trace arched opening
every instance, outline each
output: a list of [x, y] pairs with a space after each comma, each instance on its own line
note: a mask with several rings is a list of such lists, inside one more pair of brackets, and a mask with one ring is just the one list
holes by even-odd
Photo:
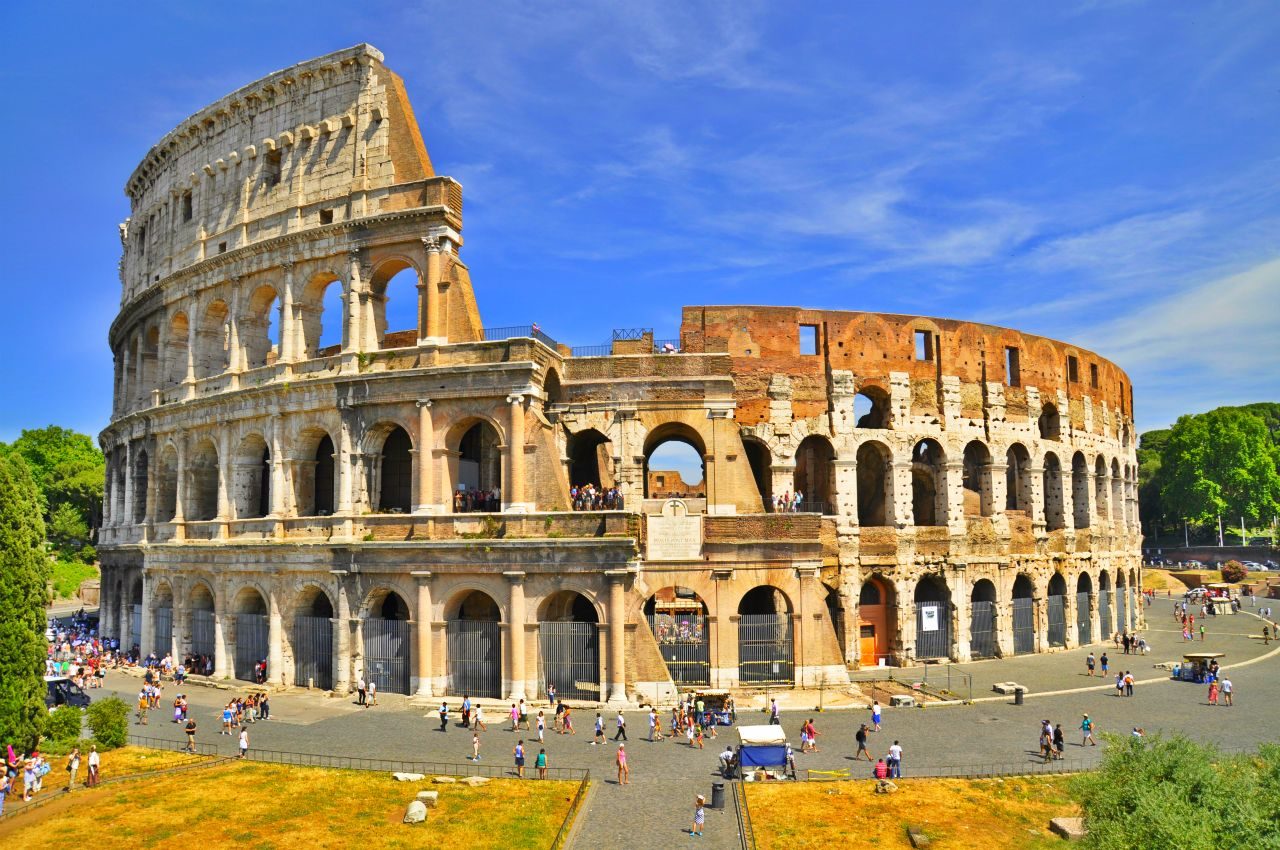
[[647, 437], [644, 449], [645, 464], [644, 486], [645, 498], [661, 499], [670, 498], [702, 498], [706, 496], [705, 475], [705, 447], [700, 436], [690, 427], [676, 422], [655, 428]]
[[1026, 448], [1020, 444], [1016, 443], [1009, 447], [1006, 453], [1006, 511], [1020, 511], [1029, 518], [1033, 503], [1032, 494], [1032, 481], [1030, 473], [1030, 457]]
[[890, 427], [890, 406], [888, 394], [882, 388], [867, 386], [857, 393], [854, 399], [853, 407], [855, 427], [870, 429], [886, 429]]
[[1077, 579], [1076, 600], [1077, 633], [1078, 645], [1083, 646], [1092, 642], [1092, 622], [1090, 601], [1093, 593], [1092, 581], [1088, 573], [1082, 572]]
[[455, 479], [454, 512], [499, 512], [502, 508], [502, 462], [499, 433], [488, 421], [480, 420], [466, 428], [458, 443], [457, 473]]
[[790, 683], [794, 681], [794, 652], [790, 601], [782, 591], [771, 586], [761, 585], [745, 593], [738, 606], [739, 681], [743, 684], [760, 683]]
[[1073, 455], [1072, 464], [1072, 490], [1073, 512], [1073, 528], [1082, 529], [1090, 527], [1091, 515], [1089, 504], [1090, 490], [1088, 476], [1088, 465], [1083, 453], [1077, 452]]
[[1013, 585], [1012, 599], [1014, 654], [1026, 654], [1035, 652], [1036, 635], [1034, 603], [1034, 586], [1030, 577], [1025, 574], [1018, 574]]
[[196, 365], [196, 378], [205, 378], [221, 374], [229, 368], [230, 358], [230, 328], [229, 311], [225, 302], [219, 299], [209, 304], [204, 313], [197, 334], [198, 343]]
[[269, 448], [261, 435], [254, 434], [247, 437], [241, 442], [234, 459], [233, 497], [236, 518], [241, 519], [266, 517], [270, 512], [271, 492], [271, 461]]
[[964, 451], [962, 480], [964, 512], [965, 516], [991, 516], [994, 510], [991, 476], [991, 454], [983, 443], [975, 440], [967, 444]]
[[1051, 403], [1046, 403], [1042, 408], [1037, 424], [1040, 438], [1047, 440], [1060, 440], [1060, 419], [1057, 407]]
[[161, 581], [152, 592], [153, 645], [150, 649], [162, 660], [164, 656], [173, 654], [173, 593], [169, 584]]
[[143, 579], [139, 576], [130, 581], [129, 602], [129, 625], [127, 645], [136, 658], [140, 657], [141, 649], [143, 606]]
[[300, 433], [295, 443], [292, 479], [295, 509], [298, 516], [326, 516], [333, 513], [336, 501], [335, 452], [333, 442], [326, 431], [320, 428], [307, 428]]
[[1055, 573], [1050, 579], [1048, 584], [1047, 607], [1047, 634], [1048, 642], [1051, 647], [1066, 647], [1066, 620], [1065, 616], [1066, 584], [1065, 580], [1060, 573]]
[[451, 606], [446, 621], [448, 692], [455, 695], [491, 698], [502, 698], [502, 648], [500, 622], [501, 616], [498, 604], [487, 594], [479, 590], [466, 592]]
[[375, 332], [381, 349], [399, 348], [416, 345], [419, 333], [418, 287], [420, 280], [417, 269], [403, 260], [392, 260], [381, 265], [375, 270], [370, 282], [371, 300], [374, 314]]
[[296, 306], [301, 318], [302, 334], [305, 350], [302, 354], [305, 360], [337, 353], [343, 345], [346, 308], [345, 301], [345, 286], [335, 275], [322, 274], [313, 277], [304, 290], [302, 297]]
[[858, 513], [860, 527], [880, 527], [888, 525], [887, 495], [892, 492], [892, 475], [891, 453], [887, 447], [877, 442], [867, 442], [859, 446], [856, 457]]
[[1119, 461], [1113, 458], [1110, 481], [1111, 485], [1111, 518], [1113, 523], [1119, 524], [1123, 522], [1125, 508], [1124, 507], [1123, 487]]
[[217, 651], [215, 621], [215, 598], [209, 586], [202, 582], [198, 582], [192, 586], [188, 596], [188, 604], [191, 620], [191, 640], [192, 666], [193, 671], [199, 673], [211, 672], [214, 666], [213, 662]]
[[247, 367], [251, 369], [263, 367], [277, 362], [280, 352], [279, 296], [275, 288], [269, 285], [263, 285], [256, 288], [250, 296], [246, 315], [241, 320], [239, 335], [245, 350]]
[[1124, 570], [1117, 570], [1115, 584], [1116, 630], [1122, 634], [1130, 631], [1130, 609], [1128, 591], [1128, 587]]
[[1099, 574], [1098, 606], [1100, 630], [1099, 639], [1106, 640], [1113, 634], [1112, 599], [1112, 593], [1110, 577], [1108, 571], [1104, 569]]
[[588, 429], [570, 435], [567, 442], [567, 453], [569, 460], [569, 485], [579, 491], [589, 487], [598, 492], [614, 487], [612, 445], [608, 438], [598, 430]]
[[988, 658], [996, 656], [996, 619], [997, 593], [994, 583], [986, 579], [981, 579], [974, 583], [971, 594], [970, 607], [971, 611], [970, 650], [973, 658]]
[[679, 586], [671, 586], [661, 589], [648, 599], [645, 605], [645, 614], [672, 681], [677, 685], [710, 685], [708, 608], [699, 595], [691, 589]]
[[145, 405], [150, 405], [151, 391], [162, 388], [164, 380], [159, 343], [159, 330], [157, 326], [151, 324], [146, 330], [142, 338], [140, 353], [142, 370], [142, 378], [139, 389], [139, 401]]
[[1066, 523], [1065, 519], [1063, 493], [1063, 479], [1060, 461], [1054, 453], [1047, 453], [1045, 457], [1042, 475], [1042, 489], [1044, 496], [1044, 517], [1047, 531], [1052, 531], [1065, 528]]
[[545, 407], [552, 407], [563, 403], [563, 391], [559, 374], [557, 370], [549, 368], [544, 376], [543, 387], [545, 398]]
[[309, 586], [302, 591], [295, 609], [293, 621], [292, 644], [294, 663], [294, 684], [328, 690], [333, 687], [333, 626], [334, 608], [328, 594], [319, 587]]
[[378, 472], [379, 476], [378, 501], [375, 511], [379, 513], [409, 513], [412, 509], [412, 444], [408, 434], [403, 428], [396, 426], [387, 434], [380, 454]]
[[775, 502], [772, 492], [772, 455], [770, 450], [764, 442], [758, 439], [750, 437], [742, 437], [744, 452], [749, 464], [761, 503], [761, 509], [765, 512], [772, 512], [775, 508]]
[[1094, 472], [1095, 476], [1094, 487], [1094, 495], [1096, 504], [1095, 509], [1097, 517], [1104, 520], [1109, 517], [1109, 492], [1107, 468], [1105, 460], [1102, 456], [1098, 456], [1095, 462]]
[[[554, 685], [559, 696], [570, 699], [597, 701], [601, 700], [598, 614], [594, 605], [580, 593], [564, 590], [552, 594], [539, 607], [540, 691], [546, 693], [548, 685]], [[614, 628], [623, 628], [624, 624], [610, 624]]]
[[177, 452], [171, 443], [162, 448], [158, 467], [157, 494], [157, 500], [155, 517], [157, 522], [164, 523], [170, 522], [175, 518], [177, 505]]
[[813, 513], [834, 514], [835, 496], [835, 452], [828, 438], [817, 435], [810, 435], [801, 442], [796, 451], [794, 480], [796, 491], [791, 503], [796, 511]]
[[370, 596], [367, 608], [368, 614], [361, 624], [365, 679], [376, 684], [378, 690], [387, 693], [409, 694], [410, 623], [408, 605], [397, 592], [386, 589], [378, 589]]
[[315, 514], [321, 516], [333, 514], [336, 501], [336, 491], [337, 479], [335, 473], [335, 464], [336, 450], [329, 435], [325, 434], [320, 440], [315, 453], [315, 472], [313, 496]]
[[247, 681], [260, 681], [255, 672], [259, 665], [265, 666], [269, 649], [269, 618], [266, 600], [255, 588], [244, 588], [236, 597], [232, 607], [235, 613], [234, 654], [234, 678]]
[[147, 504], [149, 467], [148, 454], [145, 448], [140, 448], [133, 454], [131, 483], [133, 489], [132, 498], [133, 514], [131, 521], [135, 524], [139, 524], [145, 521]]
[[951, 611], [950, 592], [941, 576], [926, 575], [917, 583], [914, 595], [916, 611], [916, 628], [915, 655], [916, 659], [947, 658], [951, 653]]
[[184, 512], [186, 519], [193, 521], [206, 521], [216, 519], [219, 511], [219, 460], [216, 447], [211, 440], [206, 439], [198, 443], [191, 453], [187, 499], [188, 503]]
[[882, 666], [889, 663], [892, 637], [890, 624], [894, 622], [892, 592], [892, 586], [876, 574], [864, 578], [859, 595], [858, 615], [859, 621], [859, 657], [861, 666]]
[[914, 522], [915, 526], [938, 526], [947, 524], [947, 510], [945, 486], [945, 457], [941, 447], [935, 440], [925, 439], [917, 443], [912, 454], [912, 498]]
[[169, 387], [178, 387], [186, 380], [188, 363], [189, 343], [189, 321], [186, 312], [178, 312], [171, 318], [166, 344], [165, 384]]

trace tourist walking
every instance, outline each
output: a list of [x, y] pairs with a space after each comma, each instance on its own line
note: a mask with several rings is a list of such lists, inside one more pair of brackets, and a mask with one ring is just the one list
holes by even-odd
[[597, 712], [594, 723], [594, 732], [592, 746], [605, 742], [606, 739], [602, 714]]
[[472, 753], [468, 760], [476, 761], [480, 760], [480, 746], [481, 744], [478, 732], [473, 731], [472, 746]]
[[1212, 706], [1218, 706], [1218, 700], [1219, 686], [1217, 681], [1210, 681], [1208, 691], [1208, 704]]
[[878, 700], [874, 700], [871, 708], [872, 718], [872, 724], [876, 732], [881, 731], [882, 710]]
[[1123, 697], [1124, 693], [1124, 677], [1121, 672], [1117, 672], [1115, 680], [1116, 697]]
[[523, 698], [519, 700], [518, 709], [518, 717], [520, 725], [525, 731], [530, 731], [530, 725], [527, 706]]
[[377, 705], [377, 688], [376, 681], [371, 680], [368, 682], [367, 695], [367, 700], [366, 707]]
[[471, 718], [472, 704], [468, 695], [464, 695], [464, 699], [461, 705], [462, 721], [463, 726], [470, 729], [471, 723]]
[[1087, 675], [1092, 678], [1095, 674], [1095, 665], [1096, 661], [1094, 655], [1091, 651], [1086, 658]]
[[68, 758], [67, 767], [69, 774], [69, 779], [67, 789], [68, 792], [74, 790], [75, 784], [81, 761], [81, 755], [78, 746], [73, 748]]
[[1060, 722], [1055, 725], [1053, 733], [1053, 742], [1055, 758], [1061, 761], [1064, 757], [1065, 743], [1065, 736]]
[[357, 691], [358, 697], [357, 704], [361, 706], [367, 706], [367, 685], [362, 675], [358, 680], [357, 687]]
[[238, 745], [239, 751], [239, 758], [242, 759], [246, 758], [249, 747], [249, 734], [246, 728], [241, 728], [239, 735]]
[[702, 837], [703, 833], [703, 828], [705, 821], [705, 797], [702, 795], [696, 795], [694, 815], [692, 826], [690, 830], [690, 835]]
[[187, 751], [193, 754], [196, 752], [195, 745], [195, 736], [197, 729], [197, 724], [194, 717], [189, 717], [184, 727], [184, 732], [187, 739]]
[[1080, 727], [1082, 734], [1082, 747], [1088, 744], [1092, 746], [1097, 745], [1093, 735], [1093, 722], [1087, 713], [1083, 715]]
[[890, 778], [897, 779], [901, 778], [901, 766], [903, 755], [903, 750], [897, 739], [889, 749], [887, 756], [887, 763], [889, 767], [890, 774]]
[[618, 773], [618, 783], [621, 785], [629, 784], [629, 768], [627, 760], [627, 754], [625, 750], [625, 744], [619, 743], [616, 755], [616, 761]]
[[524, 778], [525, 759], [524, 742], [521, 738], [513, 749], [513, 755], [518, 778]]
[[447, 732], [448, 714], [449, 714], [447, 702], [442, 702], [441, 706], [438, 711], [440, 722], [440, 732]]
[[770, 725], [781, 725], [780, 722], [779, 709], [776, 698], [771, 699], [770, 714], [770, 719], [769, 721]]
[[1221, 692], [1224, 705], [1229, 707], [1233, 705], [1233, 686], [1229, 677], [1223, 677], [1221, 684]]
[[1124, 679], [1125, 695], [1131, 698], [1134, 694], [1134, 678], [1131, 671], [1126, 670], [1124, 674]]
[[626, 720], [620, 708], [615, 721], [616, 725], [616, 731], [613, 740], [616, 741], [620, 740], [627, 741], [626, 726]]
[[535, 765], [538, 772], [538, 779], [547, 780], [547, 756], [545, 748], [540, 748], [540, 752], [536, 758]]
[[1199, 628], [1199, 635], [1202, 643], [1205, 639], [1205, 632], [1206, 632], [1204, 624], [1202, 623]]
[[487, 731], [487, 727], [484, 721], [483, 710], [483, 705], [476, 705], [474, 708], [473, 729], [477, 731]]
[[649, 736], [648, 741], [653, 742], [662, 740], [659, 726], [660, 722], [656, 706], [651, 706], [648, 718]]
[[855, 753], [854, 760], [859, 760], [865, 753], [867, 762], [872, 761], [867, 745], [867, 734], [868, 728], [866, 724], [861, 724], [855, 736], [857, 743], [857, 752]]
[[545, 732], [545, 716], [543, 711], [539, 709], [536, 719], [537, 740], [541, 743], [545, 742], [544, 736]]

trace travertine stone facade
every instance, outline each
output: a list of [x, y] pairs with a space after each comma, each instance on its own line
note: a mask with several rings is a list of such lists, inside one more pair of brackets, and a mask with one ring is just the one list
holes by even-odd
[[[585, 699], [621, 701], [687, 684], [846, 683], [849, 666], [935, 657], [965, 658], [1071, 646], [1135, 624], [1140, 576], [1131, 390], [1122, 371], [1089, 351], [1000, 328], [920, 317], [759, 307], [686, 307], [678, 353], [660, 353], [649, 335], [619, 339], [607, 355], [575, 356], [536, 327], [483, 329], [462, 258], [462, 187], [433, 171], [402, 84], [374, 49], [364, 44], [275, 73], [192, 115], [149, 152], [126, 185], [132, 212], [123, 226], [122, 306], [109, 335], [117, 369], [112, 423], [100, 437], [108, 459], [106, 523], [102, 533], [104, 629], [145, 650], [212, 656], [217, 676], [240, 676], [266, 658], [272, 682], [347, 690], [361, 676], [403, 693], [532, 696], [549, 684]], [[669, 440], [688, 444], [704, 459], [704, 478], [683, 499], [647, 498], [655, 480], [647, 458]], [[622, 492], [615, 510], [570, 512], [569, 486], [590, 483]], [[416, 327], [387, 328], [389, 298], [413, 299]], [[388, 284], [404, 271], [417, 282], [410, 293]]]

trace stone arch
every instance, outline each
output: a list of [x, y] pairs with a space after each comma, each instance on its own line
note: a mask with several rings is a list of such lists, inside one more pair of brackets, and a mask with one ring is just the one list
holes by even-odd
[[893, 484], [893, 473], [892, 452], [885, 444], [878, 441], [867, 441], [858, 446], [856, 457], [858, 517], [860, 526], [880, 527], [891, 525]]
[[709, 608], [704, 599], [692, 588], [669, 584], [649, 595], [643, 606], [643, 612], [672, 680], [677, 685], [710, 685], [710, 666], [709, 647], [710, 643]]
[[1071, 488], [1072, 492], [1073, 514], [1072, 523], [1074, 528], [1079, 529], [1089, 528], [1091, 523], [1091, 513], [1089, 505], [1090, 492], [1088, 463], [1083, 452], [1077, 451], [1072, 455]]
[[220, 504], [218, 449], [211, 439], [206, 438], [196, 443], [191, 452], [188, 471], [187, 504], [184, 511], [185, 518], [190, 521], [208, 521], [218, 517]]
[[200, 379], [222, 374], [229, 368], [231, 347], [230, 332], [230, 311], [225, 301], [221, 299], [214, 299], [206, 306], [197, 330], [196, 378]]
[[942, 446], [934, 439], [923, 439], [916, 443], [912, 451], [912, 502], [914, 525], [919, 526], [943, 526], [947, 524], [948, 512], [945, 469], [946, 457]]
[[302, 290], [302, 296], [295, 305], [300, 315], [302, 328], [303, 355], [307, 360], [339, 351], [346, 337], [346, 283], [339, 274], [322, 271], [313, 275]]
[[998, 644], [997, 637], [998, 631], [996, 627], [998, 602], [998, 593], [994, 582], [986, 578], [981, 578], [973, 583], [970, 596], [970, 652], [972, 657], [979, 658], [996, 657]]
[[1097, 516], [1102, 519], [1109, 518], [1110, 488], [1108, 484], [1108, 468], [1105, 457], [1100, 454], [1096, 457], [1094, 467], [1094, 488], [1095, 510]]
[[544, 597], [539, 603], [537, 616], [539, 621], [560, 622], [585, 622], [598, 623], [602, 620], [603, 611], [598, 602], [592, 598], [592, 595], [577, 589], [566, 589], [562, 588]]
[[271, 511], [271, 459], [269, 446], [262, 434], [254, 432], [245, 436], [233, 456], [233, 502], [236, 519], [266, 517]]
[[280, 355], [279, 293], [274, 285], [264, 283], [255, 288], [249, 296], [244, 317], [240, 318], [239, 337], [246, 354], [246, 367], [250, 369], [262, 367], [275, 363]]
[[548, 368], [543, 377], [544, 406], [549, 407], [564, 404], [564, 395], [559, 372], [553, 368]]
[[172, 443], [165, 443], [161, 449], [157, 469], [157, 479], [155, 516], [156, 522], [165, 523], [175, 520], [177, 506], [178, 460], [177, 450]]
[[1036, 638], [1035, 585], [1034, 580], [1028, 573], [1020, 572], [1015, 578], [1012, 588], [1013, 640], [1015, 654], [1026, 654], [1036, 652]]
[[[398, 348], [415, 345], [419, 336], [421, 323], [418, 294], [423, 278], [417, 266], [407, 258], [396, 256], [383, 260], [374, 268], [369, 285], [376, 337], [380, 349]], [[400, 304], [411, 303], [412, 309], [400, 310]], [[390, 327], [392, 322], [406, 327]]]
[[759, 585], [745, 592], [738, 602], [738, 635], [739, 679], [741, 683], [794, 682], [794, 642], [791, 613], [793, 609], [791, 601], [783, 590], [771, 585]]
[[[679, 422], [669, 422], [660, 425], [649, 431], [643, 444], [644, 468], [644, 498], [695, 497], [705, 496], [706, 491], [706, 448], [701, 435], [689, 425]], [[668, 477], [671, 470], [651, 468], [651, 458], [662, 446], [673, 443], [687, 446], [696, 457], [700, 472], [700, 481], [685, 481], [682, 473], [677, 481]], [[696, 458], [689, 456], [688, 462], [691, 466]]]
[[1046, 530], [1051, 531], [1066, 528], [1062, 466], [1056, 454], [1048, 451], [1043, 458], [1042, 489], [1044, 501], [1044, 517]]
[[795, 455], [794, 482], [796, 493], [801, 494], [800, 510], [818, 512], [829, 515], [835, 513], [835, 451], [829, 439], [817, 434], [805, 437], [798, 446]]
[[293, 610], [293, 616], [303, 616], [320, 617], [328, 619], [334, 617], [336, 609], [333, 598], [329, 589], [317, 583], [307, 582], [301, 587], [296, 595]]
[[238, 680], [255, 681], [255, 667], [266, 662], [269, 651], [269, 610], [267, 593], [254, 582], [242, 585], [232, 598], [231, 606], [234, 617], [233, 639], [234, 645], [234, 675]]
[[129, 520], [135, 524], [139, 524], [145, 521], [147, 504], [149, 471], [150, 469], [148, 453], [146, 447], [140, 446], [132, 455], [132, 466], [130, 482], [133, 489], [132, 498], [133, 515]]
[[473, 588], [460, 588], [445, 603], [447, 691], [452, 694], [500, 699], [502, 695], [502, 637], [500, 623], [504, 616], [497, 600], [487, 591]]
[[894, 585], [876, 573], [863, 578], [859, 594], [858, 613], [859, 635], [859, 658], [861, 666], [876, 665], [883, 659], [887, 661], [890, 657], [894, 639], [893, 626], [895, 619], [896, 601]]
[[191, 636], [190, 651], [193, 656], [206, 662], [203, 666], [196, 664], [197, 671], [213, 669], [212, 658], [220, 652], [216, 639], [215, 622], [217, 615], [217, 600], [211, 580], [201, 577], [195, 577], [188, 587], [186, 595], [186, 605], [190, 622]]
[[360, 625], [361, 637], [363, 676], [382, 692], [406, 694], [410, 692], [409, 658], [410, 654], [410, 608], [405, 596], [396, 588], [386, 584], [380, 584], [369, 591], [361, 607], [363, 617]]
[[891, 403], [888, 392], [879, 386], [871, 385], [863, 385], [857, 392], [853, 401], [854, 427], [869, 429], [888, 429], [892, 427]]
[[1038, 432], [1041, 439], [1048, 440], [1059, 440], [1061, 436], [1061, 421], [1059, 412], [1056, 405], [1051, 402], [1047, 402], [1042, 407], [1037, 423]]
[[166, 362], [164, 372], [165, 384], [170, 387], [181, 387], [187, 376], [189, 345], [189, 319], [185, 311], [176, 311], [170, 320], [165, 352]]
[[293, 607], [291, 628], [289, 639], [293, 663], [293, 681], [298, 684], [317, 687], [325, 691], [333, 687], [333, 636], [335, 609], [333, 600], [328, 589], [316, 583], [308, 582], [297, 593]]
[[994, 512], [991, 453], [985, 444], [978, 440], [972, 440], [965, 447], [963, 457], [963, 474], [962, 479], [964, 502], [964, 515], [969, 516], [991, 516]]
[[607, 489], [615, 485], [611, 440], [604, 434], [593, 427], [569, 435], [566, 450], [569, 468], [569, 485], [575, 487], [591, 485], [598, 489]]
[[298, 516], [325, 516], [334, 513], [337, 502], [336, 448], [328, 430], [322, 426], [312, 425], [301, 430], [294, 444], [293, 479], [295, 510]]
[[772, 453], [767, 443], [758, 437], [743, 434], [742, 439], [744, 450], [761, 502], [762, 510], [769, 512], [774, 510], [774, 499], [772, 491]]
[[371, 511], [375, 513], [409, 513], [412, 509], [414, 466], [413, 461], [414, 445], [407, 428], [397, 422], [388, 420], [378, 422], [367, 430], [363, 443], [366, 459], [367, 490]]
[[268, 612], [267, 595], [265, 591], [255, 583], [251, 582], [243, 585], [236, 591], [232, 599], [232, 611], [236, 614], [245, 614], [266, 615]]
[[[562, 587], [545, 597], [538, 605], [539, 657], [540, 690], [545, 690], [547, 684], [554, 684], [560, 697], [598, 701], [601, 696], [601, 678], [599, 644], [599, 628], [602, 612], [592, 595], [577, 589], [568, 589]], [[618, 623], [610, 626], [620, 628], [625, 624]]]
[[1014, 443], [1006, 450], [1006, 511], [1023, 511], [1029, 518], [1033, 506], [1032, 491], [1032, 481], [1030, 473], [1031, 460], [1028, 450], [1021, 443]]
[[1118, 458], [1112, 458], [1110, 482], [1111, 486], [1111, 497], [1110, 504], [1112, 521], [1116, 523], [1122, 523], [1125, 515], [1125, 508], [1122, 476], [1120, 463]]
[[936, 573], [929, 573], [919, 577], [913, 594], [916, 616], [916, 628], [914, 657], [918, 659], [941, 658], [949, 657], [952, 651], [951, 592], [944, 579]]
[[361, 614], [363, 618], [369, 619], [373, 618], [396, 621], [408, 621], [410, 617], [410, 609], [405, 597], [399, 589], [386, 585], [378, 585], [371, 589], [366, 595], [361, 605]]
[[492, 420], [483, 416], [468, 416], [451, 427], [446, 435], [446, 445], [450, 451], [451, 479], [453, 483], [453, 512], [496, 512], [502, 510], [503, 470], [503, 433]]

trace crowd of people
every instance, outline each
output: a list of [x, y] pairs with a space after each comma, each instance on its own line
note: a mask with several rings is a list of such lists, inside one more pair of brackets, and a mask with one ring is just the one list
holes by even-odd
[[496, 513], [501, 511], [502, 507], [501, 490], [497, 487], [490, 489], [480, 489], [460, 488], [454, 492], [454, 513], [470, 513], [474, 512], [489, 513]]
[[576, 485], [570, 488], [570, 502], [572, 510], [577, 511], [623, 510], [623, 496], [621, 492], [616, 486], [605, 488], [589, 483], [584, 485]]
[[793, 493], [788, 491], [773, 498], [773, 508], [775, 513], [789, 513], [800, 512], [804, 503], [804, 494], [798, 489]]

